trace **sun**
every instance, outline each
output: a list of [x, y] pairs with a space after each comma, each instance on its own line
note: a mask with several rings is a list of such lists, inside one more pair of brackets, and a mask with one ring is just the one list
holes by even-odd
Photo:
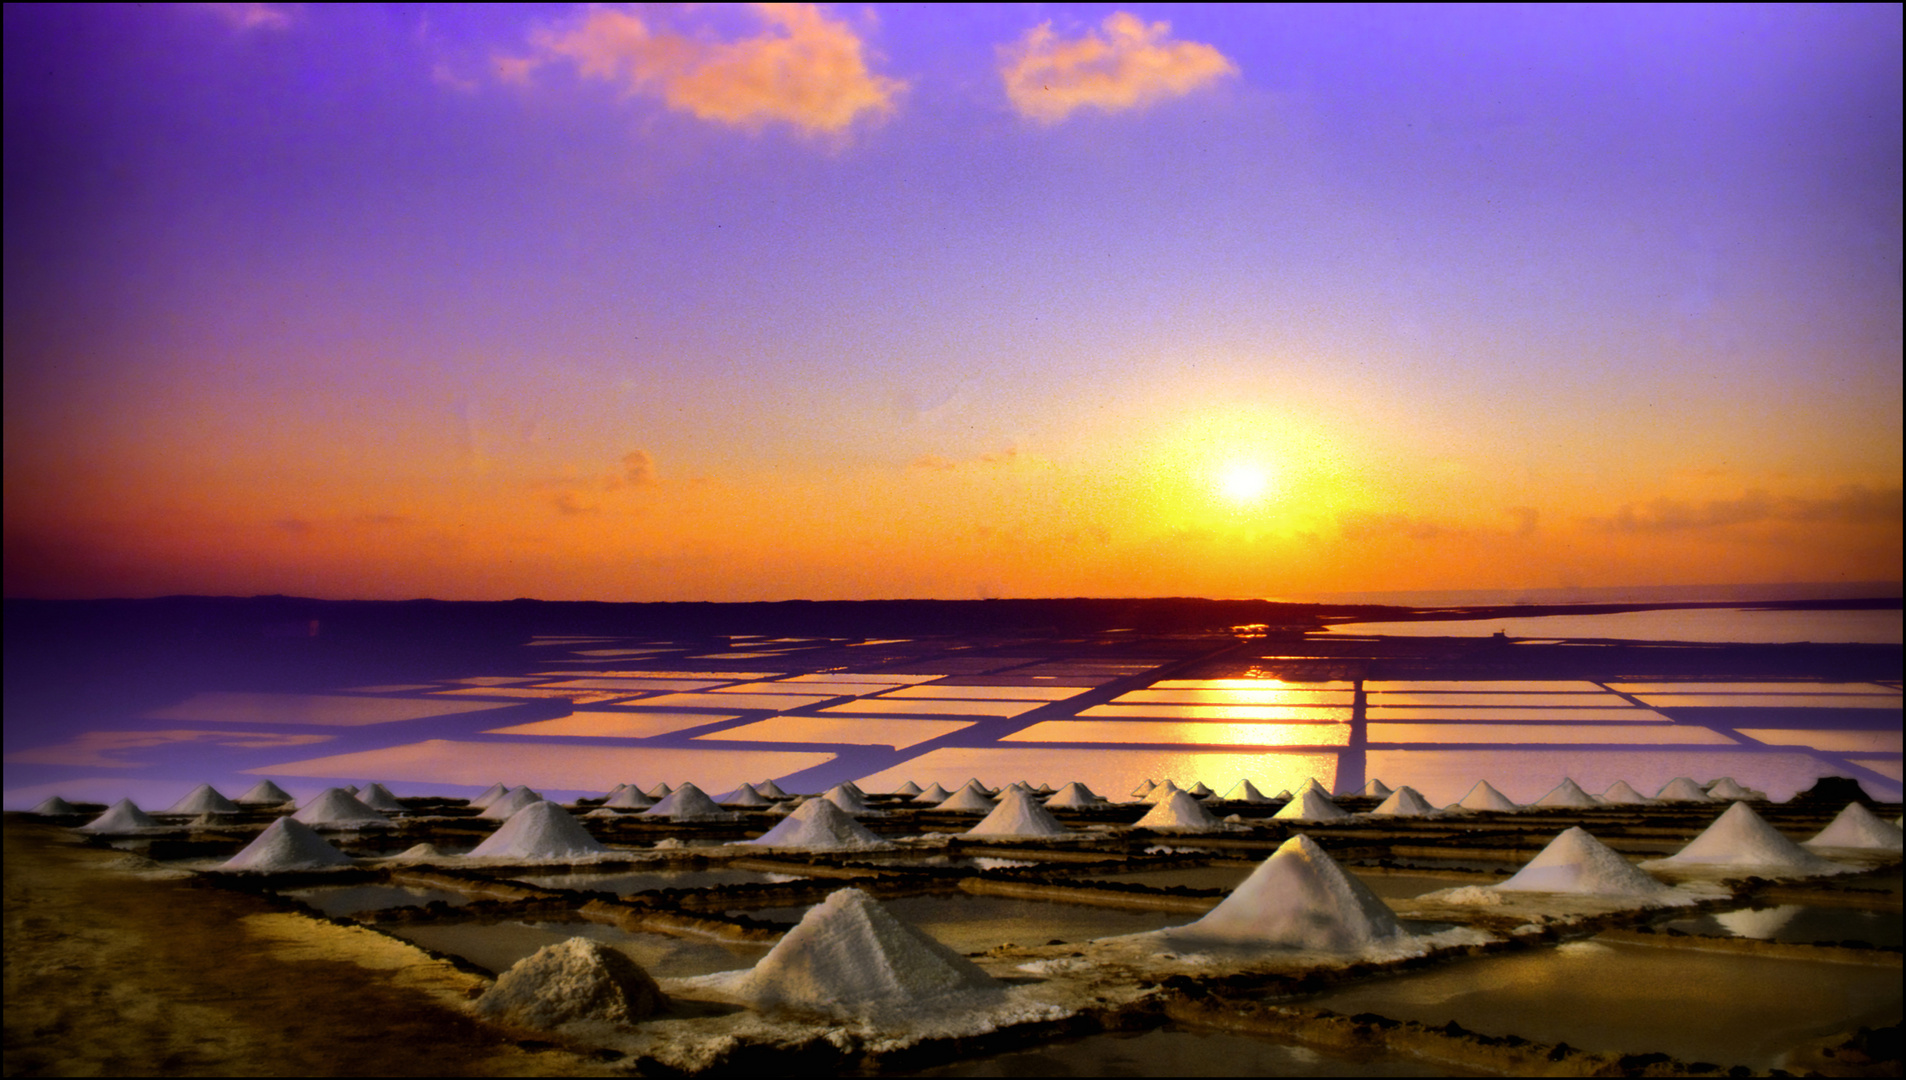
[[1221, 469], [1217, 479], [1217, 490], [1225, 500], [1236, 505], [1246, 505], [1263, 499], [1270, 491], [1271, 479], [1267, 469], [1254, 462], [1232, 462]]

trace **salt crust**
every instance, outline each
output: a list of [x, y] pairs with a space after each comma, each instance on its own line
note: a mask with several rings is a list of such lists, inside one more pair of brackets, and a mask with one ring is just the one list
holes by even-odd
[[240, 806], [279, 805], [293, 801], [293, 797], [269, 779], [261, 781], [235, 800]]
[[1878, 817], [1859, 802], [1849, 804], [1823, 831], [1803, 844], [1808, 847], [1825, 847], [1886, 850], [1897, 852], [1902, 850], [1902, 829]]
[[353, 795], [342, 788], [329, 788], [297, 811], [292, 817], [303, 824], [330, 829], [388, 828], [390, 823], [382, 814], [366, 806]]
[[991, 813], [965, 834], [976, 837], [1020, 837], [1037, 838], [1076, 835], [1073, 831], [1062, 824], [1039, 802], [1032, 791], [1022, 788], [1012, 788], [1005, 793]]
[[1200, 802], [1185, 791], [1173, 789], [1167, 797], [1135, 823], [1133, 827], [1162, 831], [1206, 832], [1221, 829], [1222, 825]]
[[1342, 819], [1350, 816], [1348, 812], [1339, 807], [1324, 794], [1320, 788], [1307, 786], [1294, 798], [1273, 815], [1274, 819], [1294, 821], [1325, 821]]
[[653, 806], [642, 812], [642, 816], [666, 817], [676, 821], [717, 820], [732, 820], [736, 816], [723, 810], [693, 783], [685, 783], [680, 787], [665, 795]]
[[983, 792], [975, 780], [963, 787], [957, 792], [937, 804], [936, 809], [946, 811], [990, 813], [996, 804], [992, 798]]
[[506, 820], [522, 809], [542, 800], [542, 796], [526, 786], [511, 789], [491, 802], [478, 816], [490, 820]]
[[240, 808], [207, 783], [201, 783], [163, 813], [171, 814], [237, 813]]
[[1822, 876], [1849, 872], [1854, 868], [1834, 863], [1806, 850], [1773, 828], [1744, 802], [1735, 802], [1709, 827], [1675, 855], [1643, 863], [1643, 869], [1710, 869], [1751, 872], [1770, 877]]
[[1300, 833], [1284, 843], [1210, 913], [1186, 926], [1158, 933], [1172, 944], [1218, 943], [1310, 952], [1355, 952], [1384, 941], [1409, 936], [1392, 911], [1369, 888], [1343, 870], [1319, 845]]
[[82, 831], [103, 834], [121, 833], [157, 828], [155, 820], [135, 806], [130, 800], [122, 798], [101, 815], [85, 825], [77, 827]]
[[924, 805], [935, 805], [947, 799], [951, 795], [937, 782], [913, 797], [912, 802]]
[[1410, 786], [1406, 785], [1395, 790], [1377, 807], [1371, 813], [1377, 815], [1404, 817], [1426, 816], [1435, 813], [1435, 809], [1423, 796]]
[[1673, 779], [1658, 792], [1654, 799], [1661, 802], [1676, 801], [1706, 802], [1714, 800], [1697, 784], [1690, 778], [1684, 776]]
[[496, 857], [536, 861], [550, 861], [609, 854], [609, 849], [594, 839], [578, 821], [560, 807], [546, 801], [540, 801], [522, 809], [468, 854], [472, 858]]
[[1083, 782], [1073, 781], [1066, 785], [1045, 801], [1044, 806], [1049, 809], [1086, 809], [1103, 805], [1105, 801], [1094, 793]]
[[1540, 808], [1576, 808], [1593, 807], [1599, 805], [1594, 798], [1577, 785], [1572, 779], [1565, 777], [1560, 784], [1531, 805]]
[[807, 850], [864, 850], [885, 849], [893, 846], [862, 826], [832, 801], [823, 798], [809, 800], [796, 809], [784, 820], [761, 837], [736, 843], [758, 846]]
[[1522, 809], [1520, 804], [1515, 803], [1502, 794], [1485, 780], [1479, 780], [1477, 784], [1460, 800], [1453, 806], [1473, 811], [1490, 812], [1510, 812]]
[[1605, 804], [1618, 805], [1651, 805], [1656, 801], [1641, 794], [1624, 780], [1618, 780], [1600, 796]]
[[31, 813], [43, 816], [69, 815], [79, 812], [77, 807], [55, 794], [32, 808]]
[[311, 827], [288, 817], [275, 820], [255, 839], [218, 868], [227, 871], [273, 872], [297, 870], [311, 870], [353, 865], [353, 860], [324, 839]]
[[866, 801], [857, 788], [848, 784], [841, 784], [829, 789], [821, 798], [833, 803], [842, 810], [851, 815], [860, 816], [876, 815], [880, 813]]
[[475, 1011], [526, 1027], [544, 1029], [579, 1020], [625, 1025], [652, 1014], [666, 1004], [666, 998], [653, 979], [635, 961], [596, 940], [578, 937], [545, 947], [512, 965], [475, 1003]]

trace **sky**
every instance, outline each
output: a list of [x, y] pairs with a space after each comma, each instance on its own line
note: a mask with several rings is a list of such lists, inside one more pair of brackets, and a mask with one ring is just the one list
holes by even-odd
[[1874, 6], [332, 6], [5, 6], [5, 593], [14, 597], [278, 593], [333, 598], [729, 600], [1181, 595], [1279, 597], [1358, 591], [1898, 580], [1901, 561], [1901, 8]]

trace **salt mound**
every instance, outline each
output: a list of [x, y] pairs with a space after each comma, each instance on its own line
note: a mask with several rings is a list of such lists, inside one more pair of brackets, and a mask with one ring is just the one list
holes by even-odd
[[1293, 799], [1273, 815], [1273, 819], [1304, 821], [1325, 821], [1345, 818], [1350, 815], [1324, 795], [1320, 789], [1313, 787], [1306, 787]]
[[1148, 777], [1137, 787], [1132, 792], [1130, 797], [1136, 799], [1141, 799], [1152, 791], [1158, 785]]
[[665, 782], [659, 782], [654, 788], [650, 789], [647, 793], [651, 798], [662, 799], [673, 793], [673, 789]]
[[1672, 780], [1659, 791], [1655, 797], [1656, 801], [1690, 801], [1699, 802], [1712, 801], [1706, 792], [1690, 778], [1683, 776]]
[[1213, 790], [1206, 786], [1202, 781], [1198, 781], [1190, 788], [1185, 790], [1195, 797], [1202, 798], [1208, 797], [1215, 794]]
[[1434, 808], [1423, 796], [1410, 786], [1406, 785], [1397, 789], [1377, 807], [1372, 812], [1373, 814], [1403, 817], [1425, 816], [1434, 812]]
[[478, 816], [483, 819], [494, 820], [507, 820], [516, 813], [530, 805], [542, 801], [542, 797], [527, 786], [523, 786], [508, 791], [491, 802]]
[[201, 783], [164, 812], [170, 814], [237, 813], [240, 808], [207, 783]]
[[434, 860], [446, 857], [446, 853], [435, 845], [427, 842], [414, 845], [394, 856], [389, 857], [391, 861], [401, 861], [410, 862]]
[[1342, 870], [1318, 844], [1300, 834], [1287, 841], [1210, 913], [1190, 925], [1163, 932], [1168, 938], [1213, 941], [1309, 951], [1348, 952], [1407, 934], [1392, 911], [1366, 886]]
[[610, 796], [604, 803], [605, 807], [621, 809], [646, 809], [655, 805], [655, 801], [649, 798], [633, 785], [626, 785]]
[[1836, 874], [1849, 870], [1809, 852], [1771, 827], [1746, 802], [1736, 802], [1702, 833], [1675, 855], [1645, 864], [1650, 867], [1723, 866], [1781, 871], [1781, 876]]
[[1822, 832], [1805, 842], [1806, 846], [1870, 849], [1902, 851], [1902, 829], [1878, 817], [1859, 802], [1849, 804]]
[[1295, 798], [1289, 789], [1282, 789], [1276, 795], [1272, 797], [1272, 801], [1279, 801], [1286, 802]]
[[218, 827], [223, 823], [214, 812], [206, 812], [192, 819], [188, 824], [190, 829], [200, 830]]
[[807, 801], [790, 813], [787, 818], [759, 838], [738, 843], [761, 846], [813, 850], [861, 850], [886, 848], [891, 846], [856, 821], [835, 803], [822, 797]]
[[1328, 788], [1323, 785], [1314, 777], [1308, 777], [1305, 782], [1300, 791], [1309, 790], [1314, 790], [1327, 797], [1330, 795]]
[[382, 814], [365, 805], [354, 796], [340, 788], [333, 787], [326, 790], [292, 815], [294, 819], [306, 825], [344, 829], [375, 827], [386, 827], [390, 824]]
[[849, 814], [862, 816], [880, 813], [867, 803], [859, 791], [848, 784], [840, 784], [830, 789], [821, 797], [833, 803]]
[[85, 825], [77, 827], [82, 831], [105, 834], [126, 832], [157, 827], [157, 823], [129, 800], [122, 798], [97, 818]]
[[622, 816], [615, 810], [602, 805], [581, 815], [584, 819], [614, 819]]
[[914, 1009], [931, 1004], [953, 1005], [972, 995], [998, 992], [1000, 985], [973, 963], [925, 933], [895, 918], [860, 889], [837, 890], [809, 911], [754, 968], [728, 985], [731, 992], [762, 1007], [783, 1007], [852, 1016]]
[[1580, 827], [1572, 827], [1562, 832], [1516, 874], [1492, 888], [1501, 891], [1520, 891], [1632, 897], [1659, 897], [1671, 894], [1672, 889], [1638, 869], [1625, 858], [1596, 839]]
[[349, 865], [354, 861], [321, 837], [314, 829], [292, 818], [278, 818], [249, 844], [221, 866], [221, 870], [269, 872], [314, 869]]
[[30, 812], [34, 814], [44, 816], [53, 816], [74, 814], [79, 812], [78, 808], [56, 795], [48, 798], [37, 805]]
[[471, 857], [505, 857], [540, 860], [565, 858], [606, 853], [609, 849], [594, 839], [578, 821], [556, 804], [540, 801], [524, 808], [503, 824], [498, 830], [469, 853]]
[[684, 783], [681, 787], [668, 794], [653, 806], [642, 812], [642, 816], [666, 817], [678, 821], [713, 820], [731, 820], [735, 816], [723, 810], [693, 783]]
[[1047, 809], [1086, 809], [1100, 806], [1104, 801], [1081, 782], [1073, 781], [1066, 785], [1044, 803]]
[[1705, 790], [1711, 799], [1733, 801], [1745, 800], [1755, 798], [1757, 793], [1741, 785], [1731, 777], [1724, 777], [1708, 786]]
[[373, 782], [357, 797], [366, 805], [381, 812], [398, 813], [406, 812], [407, 808], [390, 792], [381, 783]]
[[510, 790], [508, 786], [498, 782], [470, 800], [467, 806], [480, 809], [485, 808]]
[[1599, 805], [1595, 800], [1570, 778], [1565, 778], [1559, 785], [1534, 803], [1534, 807], [1555, 808], [1570, 808], [1591, 807]]
[[270, 780], [263, 780], [237, 798], [236, 802], [242, 806], [249, 805], [279, 805], [292, 801], [292, 796]]
[[1155, 786], [1139, 801], [1155, 805], [1166, 801], [1174, 794], [1184, 790], [1177, 787], [1173, 781], [1167, 779], [1161, 784]]
[[1006, 792], [995, 809], [979, 823], [967, 831], [967, 836], [1020, 837], [1048, 837], [1068, 835], [1074, 832], [1061, 823], [1041, 804], [1031, 790], [1015, 788]]
[[1508, 812], [1523, 809], [1520, 805], [1509, 800], [1485, 780], [1481, 780], [1455, 805], [1474, 811]]
[[937, 804], [936, 810], [989, 813], [995, 808], [995, 801], [980, 790], [975, 782], [971, 782], [956, 793]]
[[916, 784], [910, 780], [905, 782], [893, 791], [891, 794], [896, 796], [911, 797], [921, 794], [922, 789]]
[[940, 784], [934, 783], [928, 788], [916, 795], [911, 801], [925, 805], [934, 805], [944, 801], [951, 795]]
[[1173, 791], [1168, 798], [1156, 805], [1135, 824], [1134, 828], [1198, 832], [1219, 830], [1223, 826], [1200, 802], [1185, 791]]
[[1238, 782], [1224, 797], [1224, 801], [1240, 801], [1250, 803], [1267, 803], [1272, 800], [1265, 796], [1247, 779]]
[[657, 1012], [667, 1000], [653, 979], [634, 960], [594, 939], [575, 937], [558, 944], [546, 946], [511, 966], [475, 1003], [476, 1011], [527, 1027], [545, 1029], [574, 1021], [594, 1021], [625, 1024]]
[[1393, 790], [1386, 785], [1379, 779], [1373, 778], [1356, 793], [1360, 796], [1384, 799], [1393, 794]]
[[1601, 797], [1604, 803], [1614, 805], [1651, 805], [1656, 801], [1641, 794], [1625, 781], [1617, 781], [1606, 790]]
[[724, 797], [716, 800], [719, 804], [752, 808], [772, 806], [774, 801], [764, 797], [750, 784], [744, 783]]
[[771, 778], [755, 786], [758, 792], [769, 799], [779, 800], [789, 798], [788, 793], [781, 789]]

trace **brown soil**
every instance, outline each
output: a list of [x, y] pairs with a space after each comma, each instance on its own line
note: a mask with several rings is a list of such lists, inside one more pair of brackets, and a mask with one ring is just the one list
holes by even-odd
[[459, 1006], [480, 980], [380, 934], [284, 912], [262, 898], [179, 880], [158, 880], [117, 869], [122, 854], [77, 843], [61, 829], [9, 820], [4, 833], [4, 1066], [6, 1075], [344, 1075], [569, 1075], [611, 1072], [608, 1064], [562, 1051], [525, 1046], [469, 1017]]

